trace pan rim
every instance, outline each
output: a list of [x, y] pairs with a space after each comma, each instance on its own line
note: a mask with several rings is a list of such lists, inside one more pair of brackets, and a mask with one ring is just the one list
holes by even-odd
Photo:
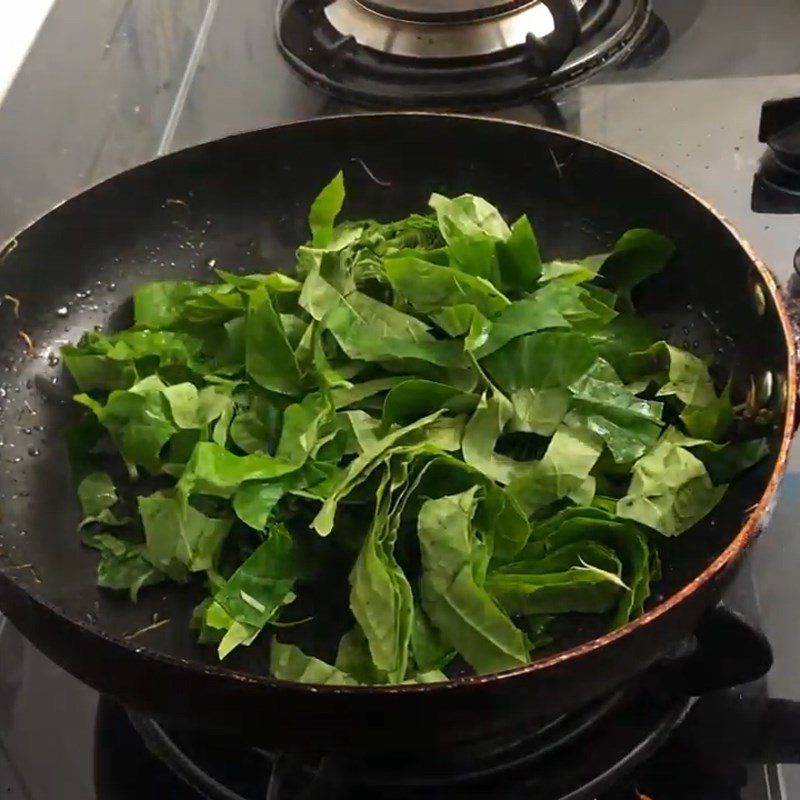
[[780, 446], [770, 478], [757, 504], [753, 507], [736, 535], [722, 552], [694, 579], [644, 614], [623, 627], [581, 644], [522, 666], [490, 674], [459, 677], [446, 682], [423, 684], [349, 686], [304, 684], [184, 659], [102, 632], [85, 620], [67, 615], [54, 604], [39, 596], [34, 588], [28, 588], [4, 566], [0, 565], [0, 577], [26, 598], [85, 635], [100, 639], [119, 648], [143, 664], [155, 662], [168, 667], [177, 667], [213, 679], [235, 680], [256, 688], [290, 690], [303, 694], [322, 696], [383, 696], [463, 691], [541, 672], [597, 651], [610, 644], [631, 635], [679, 607], [704, 586], [712, 582], [740, 559], [760, 531], [760, 522], [774, 501], [783, 476], [794, 433], [797, 410], [797, 345], [791, 319], [776, 278], [727, 218], [708, 201], [680, 181], [638, 158], [604, 143], [542, 125], [478, 114], [451, 112], [399, 110], [330, 115], [294, 120], [264, 127], [239, 131], [220, 138], [205, 140], [165, 155], [159, 155], [86, 186], [79, 192], [57, 203], [35, 218], [0, 245], [0, 253], [25, 232], [58, 208], [125, 174], [202, 147], [268, 131], [348, 121], [357, 118], [376, 119], [409, 118], [457, 120], [538, 131], [605, 151], [655, 175], [682, 191], [719, 221], [755, 267], [777, 312], [782, 329], [787, 352], [786, 380], [787, 392]]

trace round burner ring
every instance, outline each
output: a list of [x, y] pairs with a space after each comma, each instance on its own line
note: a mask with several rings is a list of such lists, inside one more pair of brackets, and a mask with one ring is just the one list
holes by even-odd
[[[540, 65], [531, 60], [530, 47], [512, 45], [515, 30], [522, 26], [537, 38], [555, 34], [553, 17], [543, 1], [496, 18], [479, 20], [459, 25], [435, 25], [391, 20], [354, 0], [278, 0], [276, 35], [281, 54], [308, 83], [346, 102], [380, 107], [445, 108], [477, 108], [483, 110], [522, 102], [580, 82], [601, 69], [626, 59], [642, 41], [653, 13], [651, 0], [568, 0], [580, 12], [581, 35], [589, 38], [560, 66]], [[504, 44], [498, 42], [497, 34], [508, 22], [514, 23]], [[466, 29], [473, 37], [444, 36], [444, 32], [462, 32]], [[493, 29], [496, 36], [482, 36], [483, 29]]]
[[[560, 65], [575, 45], [580, 34], [580, 13], [588, 0], [529, 0], [512, 3], [512, 9], [476, 17], [474, 8], [470, 19], [441, 16], [424, 22], [387, 15], [375, 9], [393, 7], [395, 2], [411, 3], [419, 0], [332, 0], [323, 6], [323, 13], [336, 33], [345, 39], [351, 39], [359, 46], [393, 58], [438, 61], [475, 59], [525, 47], [529, 41], [547, 42], [546, 49], [558, 54], [557, 63], [548, 66], [547, 72]], [[507, 9], [510, 3], [494, 0], [493, 7]], [[490, 0], [484, 0], [484, 10]]]
[[437, 23], [468, 22], [504, 14], [535, 3], [539, 0], [356, 0], [362, 5], [370, 10], [396, 20], [429, 23]]

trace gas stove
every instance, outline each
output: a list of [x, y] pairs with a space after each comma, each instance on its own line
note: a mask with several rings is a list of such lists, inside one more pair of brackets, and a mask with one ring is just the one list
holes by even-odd
[[[173, 0], [169, 3], [104, 2], [79, 19], [70, 0], [57, 0], [0, 110], [0, 147], [5, 175], [0, 185], [0, 240], [85, 186], [150, 158], [235, 132], [302, 118], [401, 107], [453, 108], [559, 127], [631, 153], [687, 184], [727, 216], [787, 287], [800, 256], [797, 105], [765, 105], [766, 101], [800, 96], [796, 0], [576, 0], [569, 9], [564, 3], [437, 0], [285, 0], [277, 6], [260, 0]], [[694, 702], [686, 695], [649, 697], [634, 686], [500, 755], [478, 783], [425, 790], [431, 797], [516, 797], [507, 789], [509, 760], [525, 780], [511, 785], [517, 797], [597, 797], [606, 800], [792, 800], [800, 795], [800, 722], [800, 648], [794, 613], [800, 601], [798, 519], [800, 512], [800, 451], [796, 446], [771, 524], [725, 600], [767, 633], [776, 663], [765, 679]], [[64, 674], [0, 620], [0, 795], [11, 800], [93, 800], [297, 797], [383, 796], [349, 765], [307, 762], [133, 715]], [[420, 786], [397, 787], [397, 771], [379, 774], [369, 773], [391, 797], [418, 797]], [[408, 776], [421, 781], [419, 763], [405, 765]], [[547, 40], [558, 33], [567, 44], [555, 50]], [[546, 776], [561, 763], [563, 783]], [[553, 735], [561, 746], [542, 759]], [[324, 55], [339, 41], [339, 61]], [[464, 768], [446, 777], [464, 783]]]
[[[4, 738], [0, 758], [0, 786], [7, 800], [94, 798], [98, 800], [139, 800], [144, 797], [196, 800], [436, 800], [446, 796], [466, 800], [523, 800], [534, 796], [557, 800], [706, 800], [768, 800], [766, 786], [780, 780], [769, 759], [800, 761], [796, 735], [800, 719], [800, 703], [769, 699], [764, 682], [751, 683], [743, 689], [718, 693], [697, 703], [663, 668], [574, 713], [551, 721], [525, 740], [482, 743], [463, 752], [421, 753], [381, 761], [345, 762], [319, 756], [268, 752], [239, 741], [127, 711], [108, 698], [99, 697], [55, 667], [8, 626], [2, 644], [3, 672], [0, 678], [0, 728]], [[742, 648], [734, 636], [715, 657], [733, 657], [755, 676], [768, 666], [769, 647]]]

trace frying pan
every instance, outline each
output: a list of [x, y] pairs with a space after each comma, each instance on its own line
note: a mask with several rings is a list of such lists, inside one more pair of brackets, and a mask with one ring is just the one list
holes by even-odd
[[[665, 657], [696, 630], [748, 548], [769, 520], [794, 428], [796, 365], [790, 320], [771, 275], [714, 209], [667, 177], [618, 152], [553, 130], [471, 117], [410, 113], [331, 118], [285, 125], [212, 142], [148, 163], [92, 188], [55, 209], [16, 236], [0, 268], [0, 293], [12, 297], [0, 307], [2, 414], [0, 609], [47, 655], [83, 681], [139, 711], [238, 733], [269, 747], [359, 752], [454, 746], [496, 736], [515, 736], [609, 691]], [[210, 265], [241, 271], [292, 269], [294, 248], [307, 238], [307, 208], [319, 188], [342, 166], [349, 175], [345, 217], [399, 218], [425, 207], [429, 194], [473, 192], [491, 199], [509, 219], [526, 212], [534, 223], [545, 256], [567, 258], [605, 250], [628, 227], [650, 226], [672, 237], [679, 253], [667, 272], [645, 285], [637, 305], [674, 343], [713, 355], [723, 374], [732, 373], [739, 396], [752, 375], [777, 418], [770, 458], [741, 478], [715, 511], [691, 532], [660, 545], [665, 574], [646, 614], [614, 634], [580, 629], [564, 650], [502, 674], [455, 679], [445, 684], [392, 687], [321, 687], [281, 683], [267, 677], [267, 636], [220, 666], [212, 649], [198, 647], [187, 623], [203, 589], [153, 587], [136, 604], [95, 587], [96, 554], [79, 545], [77, 496], [69, 472], [63, 433], [76, 418], [71, 385], [52, 354], [94, 325], [110, 328], [128, 323], [131, 290], [143, 281], [180, 277], [213, 280]], [[145, 631], [156, 615], [171, 622]]]

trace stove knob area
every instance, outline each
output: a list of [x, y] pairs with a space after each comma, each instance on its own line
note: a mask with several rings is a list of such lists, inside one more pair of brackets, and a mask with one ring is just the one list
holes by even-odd
[[759, 141], [766, 143], [769, 147], [778, 163], [787, 170], [794, 173], [800, 178], [800, 97], [766, 101], [763, 105], [759, 133]]
[[753, 211], [765, 213], [800, 213], [800, 96], [766, 101], [762, 107], [758, 140], [768, 145], [755, 176], [752, 201]]

